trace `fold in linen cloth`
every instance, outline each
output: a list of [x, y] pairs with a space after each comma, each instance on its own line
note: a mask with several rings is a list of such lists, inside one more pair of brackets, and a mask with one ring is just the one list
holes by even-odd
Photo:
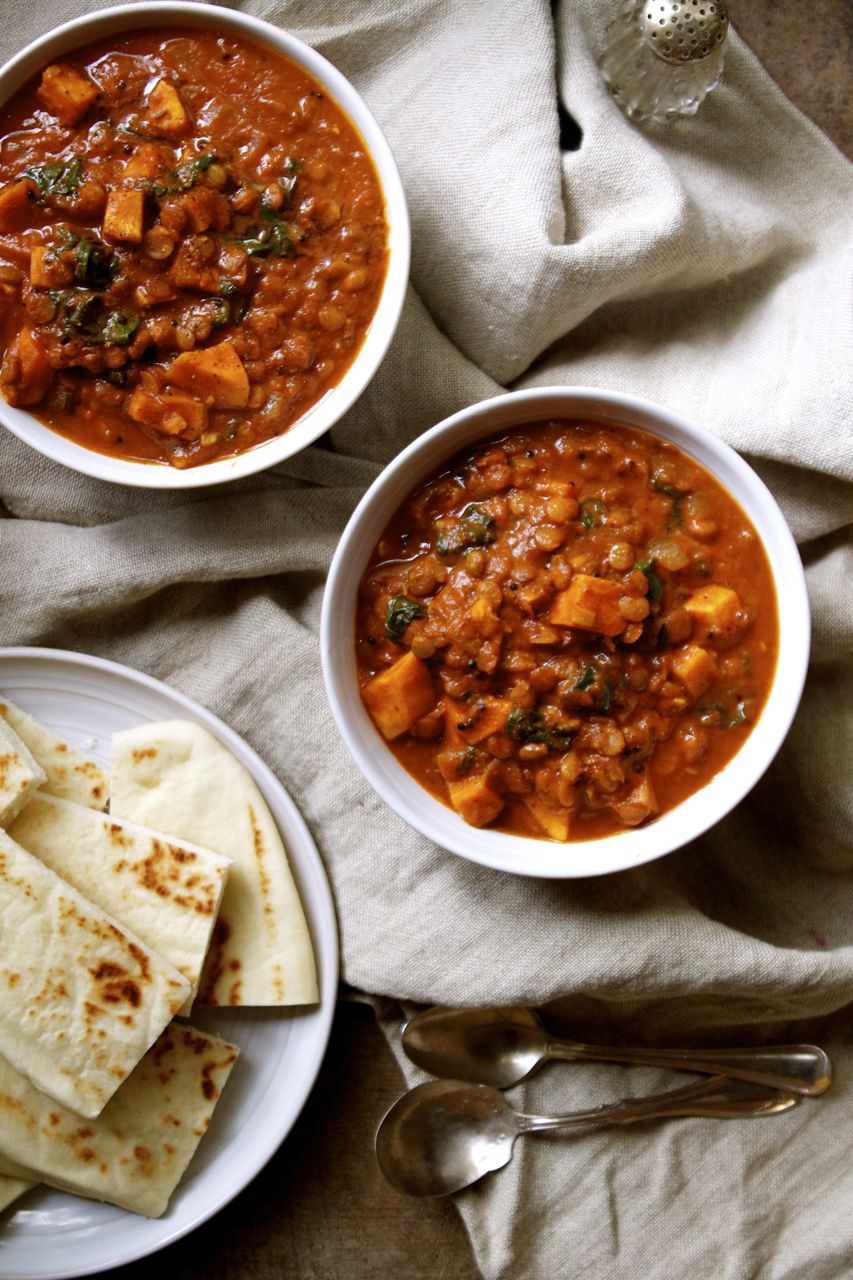
[[[694, 119], [640, 130], [610, 100], [595, 65], [617, 0], [423, 0], [370, 0], [339, 10], [314, 0], [236, 6], [286, 26], [327, 54], [362, 91], [386, 132], [401, 168], [413, 222], [413, 279], [397, 336], [373, 384], [330, 435], [331, 450], [312, 448], [271, 472], [222, 488], [175, 494], [122, 490], [68, 472], [0, 432], [0, 644], [68, 647], [127, 663], [167, 681], [220, 714], [262, 754], [296, 799], [317, 840], [336, 895], [345, 982], [380, 999], [383, 1024], [395, 1048], [403, 1011], [419, 1002], [539, 1004], [555, 1028], [582, 1037], [686, 1043], [817, 1038], [833, 1054], [838, 1079], [829, 1094], [773, 1119], [736, 1123], [699, 1119], [519, 1142], [510, 1168], [456, 1198], [484, 1276], [516, 1280], [690, 1277], [833, 1280], [853, 1274], [852, 1174], [847, 1165], [853, 1059], [853, 844], [850, 837], [851, 607], [851, 168], [828, 140], [787, 102], [734, 33], [722, 82]], [[368, 788], [337, 737], [321, 684], [317, 629], [325, 573], [344, 523], [367, 483], [405, 444], [448, 413], [506, 387], [573, 383], [636, 392], [679, 411], [745, 453], [778, 498], [802, 549], [814, 618], [813, 657], [801, 710], [777, 760], [746, 801], [701, 840], [655, 864], [598, 879], [551, 883], [498, 874], [446, 854], [409, 829]], [[509, 1096], [521, 1109], [566, 1110], [676, 1085], [681, 1078], [648, 1069], [553, 1066]], [[76, 0], [35, 0], [4, 15], [1, 55], [85, 7]], [[580, 149], [561, 153], [557, 96], [583, 133]]]

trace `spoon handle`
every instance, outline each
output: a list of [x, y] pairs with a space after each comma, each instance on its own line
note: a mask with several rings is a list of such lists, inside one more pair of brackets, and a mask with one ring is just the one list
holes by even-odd
[[649, 1119], [682, 1116], [702, 1116], [722, 1118], [736, 1118], [770, 1114], [789, 1109], [800, 1101], [795, 1094], [721, 1076], [715, 1076], [677, 1090], [644, 1098], [626, 1099], [588, 1111], [571, 1113], [560, 1116], [545, 1116], [516, 1113], [519, 1131], [529, 1132], [599, 1124], [623, 1125]]
[[574, 1061], [597, 1061], [665, 1067], [701, 1073], [719, 1074], [771, 1087], [811, 1095], [819, 1094], [830, 1086], [832, 1073], [830, 1060], [821, 1048], [810, 1045], [784, 1045], [759, 1048], [708, 1050], [657, 1049], [592, 1046], [566, 1041], [553, 1040], [548, 1043], [546, 1053], [548, 1057]]

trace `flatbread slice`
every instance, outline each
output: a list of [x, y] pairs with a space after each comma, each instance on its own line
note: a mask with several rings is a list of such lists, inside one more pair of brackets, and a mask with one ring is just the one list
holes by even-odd
[[233, 861], [197, 998], [199, 1004], [223, 1006], [282, 1006], [314, 1003], [318, 998], [316, 966], [308, 927], [278, 829], [254, 781], [240, 763], [207, 731], [191, 722], [173, 721], [138, 726], [115, 735], [112, 746], [111, 813], [217, 851]]
[[190, 985], [180, 973], [0, 830], [0, 1053], [38, 1088], [84, 1117], [95, 1117], [190, 995]]
[[16, 1200], [36, 1184], [32, 1181], [0, 1175], [0, 1212], [4, 1211]]
[[46, 774], [38, 764], [25, 744], [4, 720], [0, 718], [0, 828], [12, 822], [27, 802], [31, 794], [46, 781]]
[[0, 702], [0, 716], [19, 737], [46, 774], [43, 788], [46, 792], [98, 810], [104, 810], [108, 797], [109, 775], [99, 764], [62, 739], [4, 697]]
[[[193, 995], [197, 989], [231, 862], [220, 855], [64, 800], [37, 793], [9, 829], [8, 835], [175, 967], [190, 983]], [[181, 1012], [188, 1012], [191, 1001]]]
[[0, 1171], [4, 1175], [41, 1181], [58, 1189], [110, 1203], [149, 1217], [160, 1217], [206, 1131], [223, 1088], [238, 1057], [238, 1048], [212, 1035], [175, 1023], [158, 1039], [97, 1119], [82, 1125], [79, 1116], [45, 1098], [27, 1080], [0, 1059]]

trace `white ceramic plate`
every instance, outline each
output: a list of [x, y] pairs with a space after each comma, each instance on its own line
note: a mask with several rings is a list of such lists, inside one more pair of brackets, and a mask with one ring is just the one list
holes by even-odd
[[206, 1135], [163, 1217], [153, 1221], [107, 1205], [38, 1187], [7, 1210], [0, 1225], [0, 1280], [51, 1280], [92, 1274], [149, 1255], [197, 1227], [239, 1193], [274, 1153], [295, 1121], [317, 1077], [330, 1031], [338, 979], [338, 940], [331, 893], [317, 849], [296, 807], [269, 769], [238, 735], [196, 703], [146, 675], [93, 657], [51, 649], [0, 649], [0, 692], [103, 764], [109, 766], [111, 735], [136, 724], [180, 717], [203, 725], [246, 767], [263, 794], [285, 841], [312, 935], [318, 962], [321, 994], [320, 1006], [306, 1010], [198, 1010], [191, 1021], [237, 1044], [242, 1051]]

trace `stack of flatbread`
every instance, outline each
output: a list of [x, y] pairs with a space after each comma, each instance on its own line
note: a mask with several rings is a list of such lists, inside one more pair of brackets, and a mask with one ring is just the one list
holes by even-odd
[[196, 724], [180, 721], [141, 725], [114, 737], [112, 775], [11, 703], [0, 699], [0, 1211], [37, 1182], [154, 1217], [161, 1215], [209, 1124], [215, 1105], [238, 1057], [238, 1048], [185, 1022], [194, 1005], [310, 1005], [318, 1000], [316, 967], [308, 928], [279, 832], [252, 777], [216, 739]]

